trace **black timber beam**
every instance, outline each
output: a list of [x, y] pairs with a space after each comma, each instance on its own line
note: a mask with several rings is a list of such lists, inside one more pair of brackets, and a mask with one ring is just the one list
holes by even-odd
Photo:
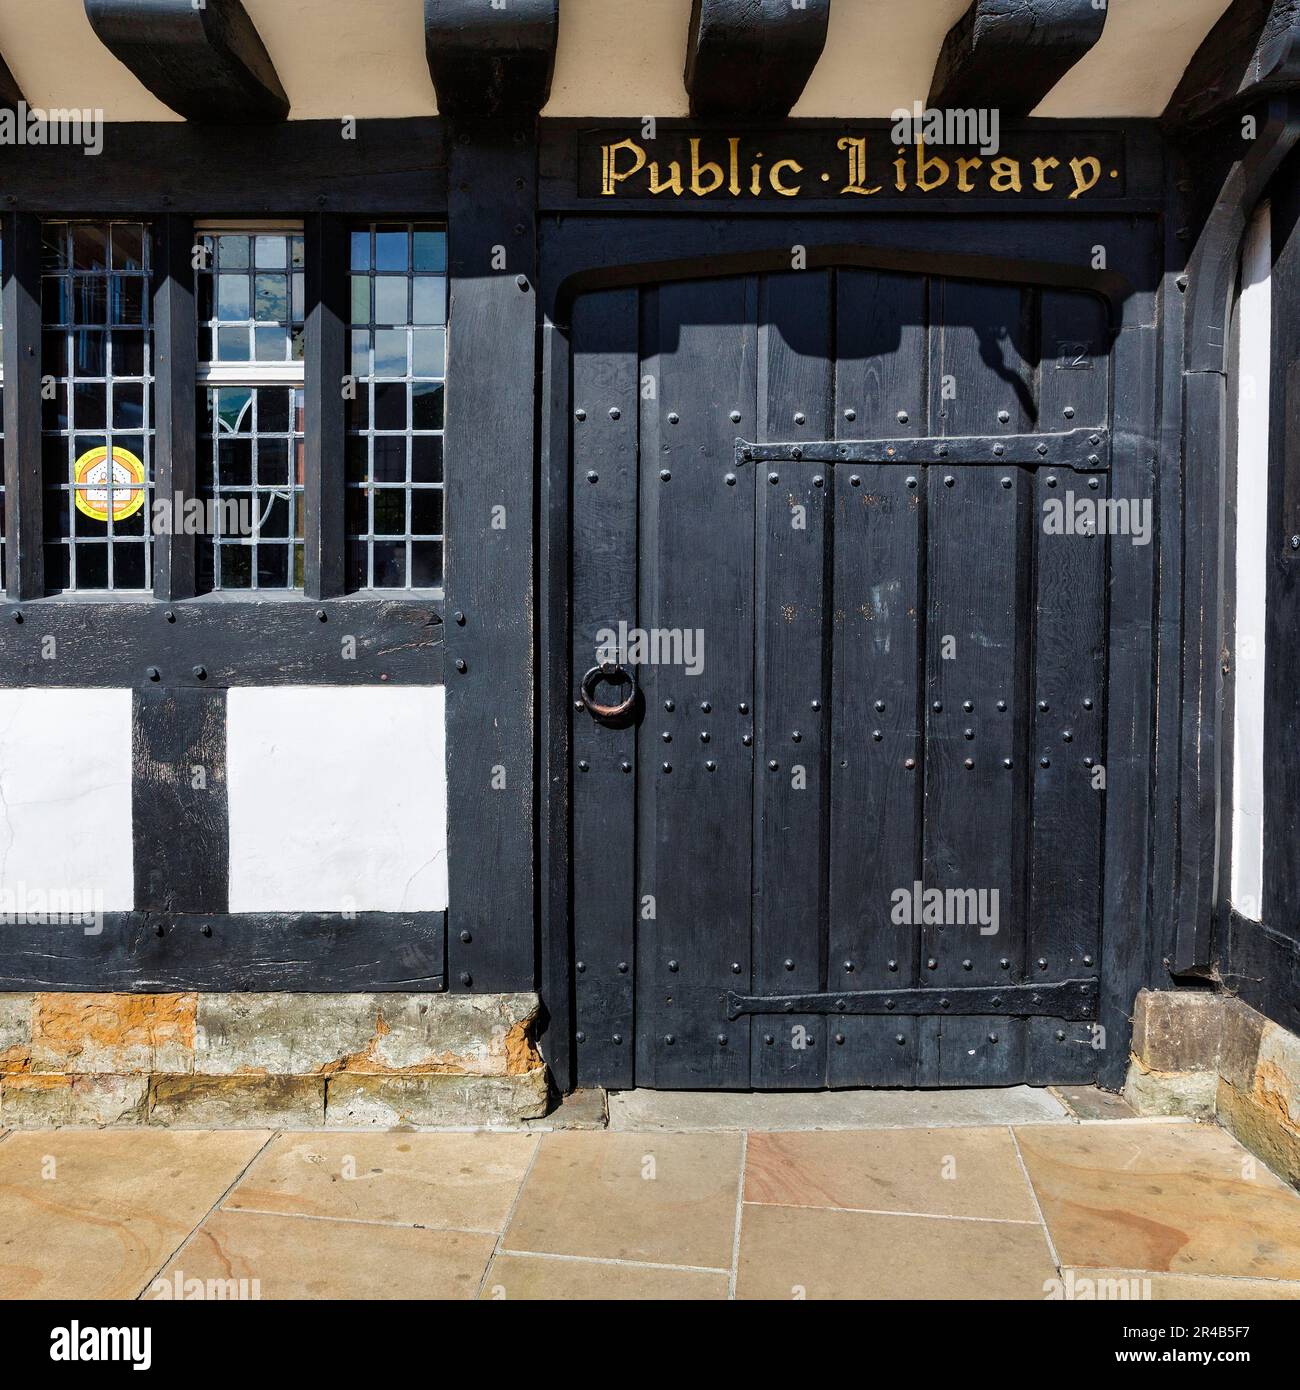
[[0, 110], [16, 111], [24, 100], [21, 90], [11, 71], [1, 56], [0, 59]]
[[536, 115], [549, 97], [558, 36], [559, 0], [511, 0], [500, 8], [481, 0], [425, 0], [426, 55], [437, 96], [439, 114], [470, 117]]
[[445, 989], [445, 916], [444, 912], [264, 913], [137, 911], [104, 913], [89, 933], [83, 923], [0, 923], [0, 992], [18, 991], [151, 993], [200, 990], [337, 993], [406, 991], [439, 993]]
[[534, 885], [535, 765], [534, 516], [537, 397], [537, 190], [536, 117], [514, 121], [457, 119], [453, 124], [448, 212], [450, 293], [445, 434], [447, 509], [457, 528], [446, 556], [448, 797], [451, 805], [476, 807], [474, 816], [453, 816], [449, 823], [450, 902], [449, 985], [453, 992], [496, 992], [535, 989]]
[[291, 106], [262, 40], [240, 0], [206, 0], [197, 6], [193, 0], [85, 0], [86, 15], [100, 40], [160, 100], [189, 121], [217, 124], [257, 124], [285, 120]]
[[1027, 116], [1101, 37], [1108, 9], [1089, 0], [975, 0], [946, 36], [932, 79], [928, 105], [936, 109], [997, 108], [1004, 120], [1016, 120]]
[[44, 595], [42, 489], [41, 310], [41, 224], [38, 215], [15, 211], [0, 218], [3, 238], [3, 356], [5, 396], [3, 452], [5, 488], [6, 568], [7, 596], [14, 600], [31, 600]]
[[1198, 49], [1165, 110], [1165, 121], [1181, 125], [1211, 121], [1232, 109], [1265, 97], [1290, 93], [1300, 87], [1300, 0], [1234, 0]]
[[691, 116], [702, 118], [784, 119], [798, 100], [822, 52], [826, 38], [831, 0], [809, 0], [800, 8], [785, 0], [693, 0], [685, 72], [685, 85], [690, 97]]

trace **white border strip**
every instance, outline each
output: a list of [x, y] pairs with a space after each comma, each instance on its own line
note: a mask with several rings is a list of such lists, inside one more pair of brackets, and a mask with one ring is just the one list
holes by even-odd
[[1271, 337], [1271, 214], [1267, 203], [1255, 214], [1243, 246], [1239, 318], [1235, 584], [1233, 777], [1231, 903], [1246, 918], [1259, 921], [1262, 910], [1266, 580], [1267, 576]]

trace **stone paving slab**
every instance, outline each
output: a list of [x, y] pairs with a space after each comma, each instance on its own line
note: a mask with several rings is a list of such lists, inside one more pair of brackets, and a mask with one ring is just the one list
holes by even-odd
[[1011, 1132], [1004, 1127], [924, 1130], [821, 1131], [751, 1134], [747, 1145], [744, 1196], [747, 1203], [1012, 1220], [1036, 1223], [1038, 1218], [1029, 1184], [1020, 1166]]
[[1045, 1089], [1020, 1086], [981, 1090], [911, 1091], [844, 1091], [760, 1093], [682, 1092], [639, 1090], [609, 1093], [609, 1128], [619, 1131], [649, 1129], [688, 1130], [744, 1129], [759, 1130], [846, 1129], [1024, 1124], [1072, 1119], [1066, 1107]]
[[296, 1134], [280, 1136], [260, 1155], [226, 1199], [225, 1209], [258, 1211], [289, 1216], [314, 1216], [500, 1233], [539, 1141], [525, 1134], [465, 1133], [395, 1134]]
[[907, 1216], [746, 1205], [735, 1291], [739, 1299], [1043, 1299], [1045, 1283], [1058, 1274], [1040, 1225]]
[[0, 1145], [0, 1298], [134, 1298], [235, 1181], [271, 1137], [268, 1132], [216, 1132], [141, 1130], [13, 1132]]
[[466, 1300], [476, 1298], [496, 1242], [493, 1234], [300, 1218], [221, 1210], [207, 1219], [161, 1273], [162, 1283], [185, 1280], [241, 1281], [261, 1299], [371, 1300], [375, 1299]]
[[1223, 1130], [1210, 1124], [1031, 1126], [1016, 1129], [1016, 1136], [1060, 1260], [1070, 1266], [1116, 1267], [1162, 1272], [1300, 1280], [1300, 1197]]
[[544, 1135], [503, 1240], [503, 1250], [597, 1257], [702, 1268], [730, 1269], [742, 1157], [741, 1135], [729, 1133], [665, 1134], [620, 1134], [574, 1131]]
[[1267, 1300], [1300, 1298], [1300, 1198], [1222, 1129], [1183, 1121], [1083, 1121], [1055, 1116], [1043, 1123], [901, 1127], [772, 1129], [417, 1133], [118, 1130], [0, 1133], [0, 1297], [440, 1299], [1034, 1299], [1115, 1297]]

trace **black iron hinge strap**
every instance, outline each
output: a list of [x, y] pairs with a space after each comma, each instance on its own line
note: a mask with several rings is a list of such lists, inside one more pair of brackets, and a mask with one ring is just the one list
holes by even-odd
[[1099, 1003], [1099, 987], [1097, 979], [1078, 979], [1042, 985], [969, 987], [798, 994], [776, 996], [727, 994], [727, 1017], [732, 1019], [745, 1015], [790, 1013], [820, 1015], [925, 1015], [1043, 1017], [1070, 1020], [1095, 1019]]
[[1082, 428], [1064, 432], [978, 436], [903, 437], [885, 439], [758, 443], [737, 439], [736, 462], [768, 463], [799, 462], [828, 464], [898, 464], [914, 466], [1005, 465], [1064, 468], [1080, 472], [1108, 471], [1111, 459], [1111, 434], [1106, 428]]

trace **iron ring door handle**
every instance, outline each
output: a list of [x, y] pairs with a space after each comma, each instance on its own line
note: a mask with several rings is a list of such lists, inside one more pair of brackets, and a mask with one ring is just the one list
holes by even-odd
[[[588, 669], [582, 680], [580, 690], [582, 703], [594, 719], [605, 721], [623, 718], [633, 709], [637, 696], [637, 687], [634, 677], [625, 667], [613, 662], [606, 662]], [[596, 699], [596, 687], [601, 680], [612, 680], [619, 677], [628, 684], [628, 693], [625, 699], [616, 704], [604, 704]]]

